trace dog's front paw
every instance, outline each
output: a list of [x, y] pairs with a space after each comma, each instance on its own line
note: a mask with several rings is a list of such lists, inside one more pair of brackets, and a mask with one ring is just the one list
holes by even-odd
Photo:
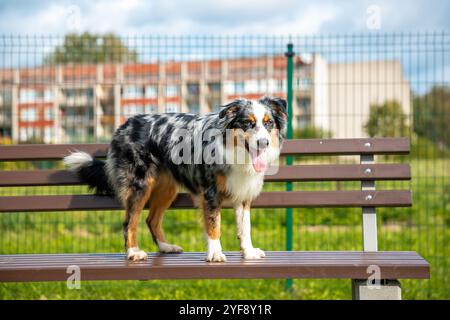
[[147, 260], [148, 256], [146, 252], [137, 248], [129, 248], [127, 254], [127, 255], [128, 260], [136, 261]]
[[209, 262], [224, 262], [226, 261], [226, 257], [223, 253], [222, 251], [213, 251], [207, 253], [206, 261]]
[[265, 255], [264, 251], [258, 248], [249, 248], [244, 250], [243, 251], [243, 255], [244, 259], [260, 259], [265, 257]]

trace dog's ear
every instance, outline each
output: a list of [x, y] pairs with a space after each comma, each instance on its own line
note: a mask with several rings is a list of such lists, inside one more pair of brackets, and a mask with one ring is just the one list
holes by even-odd
[[225, 117], [229, 119], [234, 117], [240, 109], [245, 104], [243, 100], [234, 100], [232, 102], [221, 107], [221, 109], [219, 113], [219, 118], [225, 118]]
[[287, 119], [287, 104], [286, 100], [283, 99], [278, 97], [263, 97], [260, 101], [260, 103], [270, 107], [276, 123], [278, 128], [282, 130], [286, 127], [285, 126]]

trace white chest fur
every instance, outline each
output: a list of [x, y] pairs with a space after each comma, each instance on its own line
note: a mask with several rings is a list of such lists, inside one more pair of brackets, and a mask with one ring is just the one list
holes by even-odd
[[227, 190], [231, 197], [232, 203], [241, 203], [245, 201], [250, 201], [257, 197], [261, 191], [263, 186], [264, 180], [264, 173], [255, 173], [251, 168], [250, 170], [249, 165], [234, 165], [231, 170], [227, 177], [226, 182], [226, 186]]

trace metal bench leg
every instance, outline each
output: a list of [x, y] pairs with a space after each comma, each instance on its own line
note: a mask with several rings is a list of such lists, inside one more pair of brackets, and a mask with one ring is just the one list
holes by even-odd
[[367, 280], [352, 280], [352, 299], [355, 300], [401, 300], [401, 286], [399, 280], [381, 280], [380, 286], [371, 285], [370, 287], [367, 283]]

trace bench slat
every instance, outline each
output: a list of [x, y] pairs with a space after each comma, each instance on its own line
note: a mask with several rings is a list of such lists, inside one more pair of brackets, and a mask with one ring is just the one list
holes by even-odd
[[[410, 190], [378, 190], [374, 191], [307, 191], [285, 192], [262, 192], [259, 197], [252, 202], [252, 207], [257, 208], [312, 207], [359, 207], [367, 205], [381, 207], [398, 207], [411, 206], [412, 201]], [[42, 211], [81, 210], [120, 210], [121, 206], [118, 201], [110, 197], [105, 196], [87, 195], [52, 195], [50, 196], [6, 196], [0, 197], [0, 212], [31, 212]], [[189, 194], [180, 193], [170, 208], [175, 209], [186, 209], [193, 208], [193, 203]]]
[[[300, 139], [286, 141], [283, 146], [282, 155], [352, 155], [367, 154], [371, 153], [376, 154], [408, 154], [410, 150], [410, 144], [408, 138], [369, 138], [365, 139]], [[66, 144], [44, 145], [34, 144], [31, 145], [0, 146], [0, 161], [44, 160], [55, 159], [61, 159], [71, 151], [79, 150], [84, 151], [97, 157], [105, 157], [108, 146], [107, 144]]]
[[[340, 181], [363, 180], [408, 180], [412, 177], [409, 164], [388, 164], [358, 165], [315, 165], [281, 166], [275, 175], [266, 175], [265, 181], [270, 182], [301, 181]], [[0, 171], [0, 186], [29, 186], [60, 185], [77, 185], [82, 184], [74, 174], [66, 170], [23, 170], [21, 171]], [[370, 168], [370, 172], [365, 171]]]
[[266, 258], [259, 260], [242, 260], [240, 252], [225, 252], [229, 261], [225, 263], [209, 263], [204, 261], [205, 253], [193, 252], [178, 254], [168, 254], [150, 253], [148, 261], [134, 262], [127, 261], [125, 254], [114, 254], [16, 255], [0, 255], [0, 282], [51, 281], [66, 281], [70, 274], [66, 273], [68, 266], [75, 265], [80, 267], [81, 275], [81, 280], [140, 280], [163, 279], [212, 279], [301, 278], [328, 278], [367, 279], [371, 274], [366, 272], [370, 265], [377, 265], [380, 269], [383, 279], [426, 279], [430, 277], [428, 262], [415, 252], [338, 252], [317, 252], [313, 251], [301, 252], [297, 251], [283, 252], [266, 252]]

